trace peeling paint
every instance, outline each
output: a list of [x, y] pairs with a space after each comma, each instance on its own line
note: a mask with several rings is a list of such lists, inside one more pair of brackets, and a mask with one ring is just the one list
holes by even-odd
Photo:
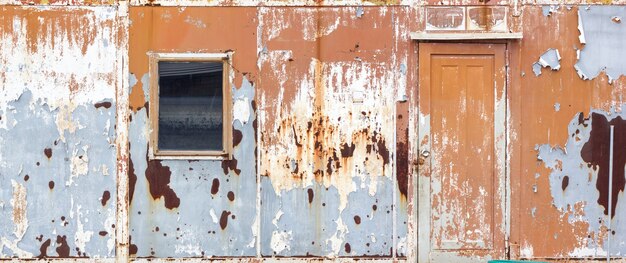
[[626, 16], [626, 7], [620, 6], [593, 6], [586, 8], [581, 8], [578, 12], [579, 19], [580, 41], [584, 46], [580, 52], [580, 57], [574, 66], [578, 74], [581, 79], [595, 79], [602, 71], [606, 73], [609, 78], [609, 82], [614, 81], [622, 75], [626, 74], [626, 66], [620, 58], [626, 55], [626, 50], [623, 48], [625, 43], [623, 38], [617, 36], [622, 36], [626, 34], [626, 27], [614, 21], [615, 17]]
[[559, 53], [558, 49], [549, 49], [541, 55], [538, 61], [534, 63], [532, 67], [535, 74], [535, 76], [537, 76], [541, 75], [541, 69], [543, 68], [550, 67], [553, 71], [557, 71], [559, 70], [561, 65], [560, 64], [561, 57]]

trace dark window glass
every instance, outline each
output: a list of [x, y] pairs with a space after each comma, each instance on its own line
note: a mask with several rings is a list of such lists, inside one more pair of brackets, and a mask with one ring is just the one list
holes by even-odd
[[223, 64], [219, 62], [158, 62], [159, 76], [159, 93], [158, 146], [159, 150], [177, 150], [181, 151], [190, 150], [214, 150], [219, 151], [223, 150], [223, 103], [222, 80]]

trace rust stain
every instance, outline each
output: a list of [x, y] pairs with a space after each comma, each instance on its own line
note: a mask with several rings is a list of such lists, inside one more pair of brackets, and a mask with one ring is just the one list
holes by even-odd
[[234, 128], [233, 129], [232, 133], [233, 139], [233, 147], [234, 147], [238, 146], [241, 142], [243, 138], [243, 136], [242, 132]]
[[232, 159], [228, 160], [223, 160], [221, 164], [221, 166], [225, 174], [227, 175], [229, 171], [230, 170], [234, 171], [236, 175], [240, 175], [241, 171], [241, 170], [237, 168], [237, 164], [238, 160], [233, 157]]
[[314, 196], [314, 192], [313, 189], [309, 188], [308, 190], [307, 188], [308, 201], [310, 205], [313, 201]]
[[54, 181], [49, 181], [48, 185], [51, 190], [53, 189], [55, 185]]
[[132, 204], [133, 197], [136, 183], [137, 181], [137, 177], [135, 173], [134, 167], [130, 152], [130, 146], [129, 144], [129, 149], [128, 168], [129, 188], [129, 204]]
[[58, 235], [56, 241], [57, 245], [58, 243], [56, 250], [57, 253], [60, 258], [68, 258], [70, 255], [70, 249], [67, 243], [65, 235], [61, 236]]
[[230, 190], [227, 194], [227, 197], [231, 202], [234, 201], [235, 197], [235, 194], [231, 191]]
[[344, 246], [344, 249], [346, 253], [351, 253], [351, 245], [348, 243], [347, 242]]
[[360, 216], [356, 215], [354, 216], [354, 220], [357, 225], [361, 223], [361, 219]]
[[562, 181], [562, 190], [565, 191], [569, 184], [569, 176], [564, 176], [564, 177]]
[[[626, 152], [618, 150], [626, 148], [626, 121], [619, 116], [608, 122], [606, 117], [597, 113], [592, 113], [591, 122], [592, 127], [589, 140], [583, 147], [581, 152], [581, 156], [584, 161], [598, 170], [598, 176], [596, 186], [599, 192], [598, 204], [604, 206], [604, 214], [607, 215], [610, 204], [612, 208], [611, 219], [615, 214], [615, 208], [618, 201], [619, 193], [624, 191], [626, 184], [626, 180], [624, 177], [624, 166], [626, 162]], [[609, 186], [609, 166], [610, 144], [610, 125], [614, 125], [614, 145], [613, 168], [612, 195], [612, 203], [608, 204]]]
[[408, 147], [407, 143], [408, 137], [408, 128], [404, 128], [404, 138], [400, 138], [397, 147], [396, 154], [397, 158], [396, 163], [396, 174], [398, 186], [400, 193], [404, 198], [408, 198], [408, 180], [409, 168]]
[[180, 199], [169, 185], [170, 183], [171, 171], [169, 167], [163, 166], [160, 160], [148, 160], [148, 166], [145, 173], [146, 179], [148, 180], [150, 192], [154, 200], [164, 197], [164, 204], [167, 209], [173, 209], [179, 207], [180, 203]]
[[111, 196], [109, 191], [107, 190], [105, 191], [104, 191], [102, 195], [101, 202], [102, 206], [105, 206], [108, 201], [109, 200]]
[[212, 182], [211, 190], [211, 194], [214, 195], [218, 193], [220, 184], [219, 179], [215, 178], [214, 178]]
[[104, 237], [104, 236], [108, 235], [108, 232], [106, 231], [101, 231], [100, 230], [99, 235]]
[[348, 143], [343, 143], [341, 146], [341, 154], [342, 158], [345, 158], [352, 157], [356, 146], [355, 145], [354, 143], [350, 143], [350, 145], [346, 144]]
[[137, 248], [136, 244], [132, 243], [132, 236], [130, 236], [129, 239], [129, 254], [132, 255], [136, 255], [138, 251], [138, 246]]
[[45, 148], [44, 151], [45, 156], [49, 159], [52, 157], [52, 149], [50, 148]]
[[107, 101], [103, 101], [105, 102], [99, 102], [94, 104], [95, 109], [96, 108], [100, 108], [103, 107], [107, 109], [109, 109], [112, 105], [112, 103]]
[[228, 223], [228, 218], [231, 213], [230, 211], [223, 211], [220, 217], [219, 223], [222, 230], [223, 230], [227, 227]]
[[[47, 239], [40, 247], [40, 255], [38, 257], [39, 259], [46, 258], [48, 257], [47, 252], [47, 250], [51, 243], [51, 239]], [[41, 236], [39, 240], [43, 239], [42, 238]]]

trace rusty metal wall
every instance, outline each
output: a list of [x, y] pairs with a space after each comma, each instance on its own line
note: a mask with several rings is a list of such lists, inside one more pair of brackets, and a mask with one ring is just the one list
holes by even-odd
[[116, 100], [116, 88], [123, 75], [123, 61], [119, 61], [119, 52], [125, 52], [119, 33], [126, 25], [119, 23], [117, 7], [53, 7], [1, 6], [0, 11], [0, 175], [0, 253], [2, 257], [36, 258], [49, 257], [91, 257], [110, 258], [115, 257], [116, 208], [117, 190]]
[[[74, 2], [2, 2], [0, 17], [0, 258], [72, 257], [100, 258], [151, 257], [161, 258], [220, 257], [357, 257], [415, 259], [417, 240], [417, 182], [415, 166], [420, 121], [418, 85], [417, 41], [410, 40], [409, 33], [424, 30], [427, 5], [482, 5], [478, 2], [399, 1], [283, 2], [230, 1]], [[506, 41], [509, 70], [507, 90], [508, 115], [509, 232], [512, 258], [560, 259], [620, 256], [626, 253], [623, 190], [623, 150], [615, 158], [612, 204], [613, 214], [608, 214], [608, 160], [602, 149], [607, 148], [607, 124], [616, 125], [616, 144], [624, 149], [624, 70], [624, 5], [588, 5], [578, 2], [548, 3], [493, 1], [486, 4], [508, 8], [508, 24], [513, 31], [525, 33], [522, 40]], [[234, 151], [232, 160], [148, 160], [149, 52], [233, 52], [230, 81], [232, 87]], [[518, 7], [521, 17], [511, 16]], [[613, 230], [606, 233], [610, 218]], [[611, 249], [605, 247], [611, 234]], [[469, 260], [474, 255], [460, 254]]]
[[[519, 188], [513, 188], [518, 199], [513, 201], [519, 212], [519, 218], [512, 226], [519, 228], [519, 255], [523, 257], [547, 257], [551, 258], [584, 257], [603, 257], [609, 250], [612, 256], [622, 256], [626, 250], [623, 238], [625, 204], [622, 199], [624, 186], [624, 111], [624, 62], [616, 60], [624, 54], [624, 26], [619, 19], [626, 14], [624, 6], [570, 6], [563, 5], [529, 8], [524, 9], [524, 31], [529, 33], [519, 47], [520, 95], [519, 102], [521, 110], [517, 116], [522, 123], [514, 142], [519, 142], [521, 171], [511, 171], [520, 175]], [[608, 215], [608, 123], [615, 125], [615, 136], [612, 209], [614, 213]], [[608, 220], [612, 220], [612, 230], [607, 232]], [[609, 234], [612, 240], [610, 249], [606, 246]]]

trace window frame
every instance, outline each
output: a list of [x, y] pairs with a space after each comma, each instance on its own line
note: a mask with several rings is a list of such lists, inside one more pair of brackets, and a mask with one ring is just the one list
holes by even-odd
[[[149, 98], [149, 115], [150, 129], [149, 148], [148, 150], [150, 159], [219, 159], [217, 160], [231, 159], [232, 155], [232, 100], [230, 74], [230, 62], [232, 58], [232, 54], [228, 53], [166, 53], [148, 52], [149, 64], [150, 87]], [[160, 95], [158, 63], [163, 61], [170, 62], [221, 62], [223, 71], [222, 80], [222, 151], [210, 150], [159, 150], [158, 145], [159, 111], [159, 97]]]

